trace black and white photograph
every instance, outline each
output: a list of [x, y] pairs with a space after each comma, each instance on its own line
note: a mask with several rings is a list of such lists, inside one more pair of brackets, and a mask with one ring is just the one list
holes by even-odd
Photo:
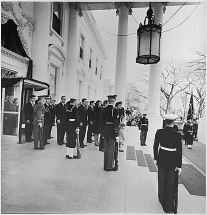
[[33, 1], [27, 0], [22, 2], [16, 1], [1, 1], [1, 214], [186, 214], [206, 214], [206, 61], [207, 17], [205, 0], [167, 1], [99, 1]]

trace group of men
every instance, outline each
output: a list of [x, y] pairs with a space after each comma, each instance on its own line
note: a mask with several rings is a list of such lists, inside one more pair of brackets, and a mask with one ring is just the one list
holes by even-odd
[[[65, 144], [64, 139], [66, 135], [66, 146], [67, 150], [66, 157], [68, 159], [77, 158], [75, 147], [76, 147], [78, 141], [81, 148], [88, 146], [84, 142], [87, 126], [88, 124], [87, 142], [92, 142], [92, 134], [93, 132], [92, 127], [94, 115], [93, 105], [94, 101], [91, 101], [89, 106], [87, 99], [83, 98], [78, 106], [75, 99], [71, 98], [67, 103], [65, 95], [61, 97], [61, 102], [55, 105], [49, 97], [40, 96], [36, 102], [36, 96], [32, 95], [31, 94], [29, 102], [25, 104], [24, 110], [25, 116], [25, 139], [29, 142], [33, 141], [32, 136], [32, 132], [34, 137], [34, 149], [38, 149], [43, 150], [48, 143], [47, 140], [51, 138], [51, 130], [56, 117], [57, 129], [57, 142], [59, 146]], [[115, 105], [116, 95], [108, 96], [108, 104], [103, 109], [101, 116], [101, 134], [104, 144], [104, 170], [109, 171], [114, 171], [118, 170], [118, 131], [120, 122], [124, 115], [124, 111], [121, 106], [122, 102], [116, 103], [117, 108]]]

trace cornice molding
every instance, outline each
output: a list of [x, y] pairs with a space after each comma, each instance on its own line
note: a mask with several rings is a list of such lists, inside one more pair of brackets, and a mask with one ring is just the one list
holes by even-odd
[[27, 64], [29, 63], [29, 58], [25, 57], [24, 57], [13, 52], [3, 47], [1, 47], [1, 54], [8, 57], [21, 62]]

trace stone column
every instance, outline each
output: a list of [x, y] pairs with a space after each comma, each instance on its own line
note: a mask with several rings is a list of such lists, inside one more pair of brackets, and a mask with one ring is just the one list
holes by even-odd
[[[148, 106], [148, 110], [147, 112], [149, 121], [149, 125], [148, 138], [150, 139], [154, 139], [155, 133], [158, 129], [162, 128], [162, 123], [163, 119], [160, 115], [160, 88], [161, 68], [161, 62], [156, 63], [158, 64], [153, 64], [150, 66], [149, 83], [149, 87]], [[154, 14], [155, 18], [155, 24], [163, 23], [163, 9], [164, 5], [161, 3], [156, 3], [153, 9]], [[160, 51], [162, 54], [162, 40], [161, 43]], [[162, 61], [162, 55], [161, 57], [160, 55], [161, 59]]]
[[[118, 36], [117, 41], [117, 48], [116, 65], [115, 84], [115, 93], [117, 96], [117, 101], [122, 101], [123, 103], [123, 107], [125, 107], [125, 92], [126, 74], [127, 54], [127, 36]], [[128, 33], [128, 11], [127, 7], [123, 4], [119, 9], [119, 16], [118, 31], [118, 35], [127, 35]]]
[[80, 95], [77, 95], [77, 70], [78, 66], [79, 50], [79, 39], [80, 37], [79, 32], [78, 11], [71, 7], [70, 10], [70, 15], [69, 30], [69, 34], [68, 39], [69, 37], [68, 50], [68, 60], [67, 71], [66, 69], [67, 74], [66, 79], [67, 79], [66, 90], [65, 89], [67, 99], [70, 99], [70, 97], [77, 97]]

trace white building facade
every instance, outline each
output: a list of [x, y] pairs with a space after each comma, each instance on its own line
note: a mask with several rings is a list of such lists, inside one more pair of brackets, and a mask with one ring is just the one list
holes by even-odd
[[[103, 89], [104, 63], [107, 58], [103, 43], [91, 11], [86, 11], [81, 14], [78, 13], [78, 8], [76, 4], [67, 2], [1, 2], [1, 12], [2, 26], [8, 25], [10, 28], [10, 23], [14, 28], [18, 35], [15, 39], [20, 40], [23, 54], [18, 51], [11, 41], [3, 41], [1, 49], [1, 77], [4, 82], [16, 78], [18, 82], [11, 86], [6, 85], [2, 87], [2, 118], [3, 120], [5, 114], [13, 114], [17, 115], [18, 120], [17, 130], [21, 129], [21, 124], [25, 123], [20, 120], [20, 114], [24, 104], [28, 101], [29, 95], [33, 94], [37, 95], [49, 95], [59, 103], [62, 95], [65, 95], [68, 101], [71, 97], [79, 99], [86, 98], [89, 100], [103, 100]], [[4, 111], [4, 103], [8, 95], [11, 95], [18, 99], [21, 104], [18, 113]], [[28, 76], [29, 61], [33, 61], [32, 72]], [[4, 134], [4, 119], [2, 122], [2, 134]], [[10, 38], [10, 36], [4, 36], [5, 31], [2, 38]], [[24, 83], [19, 78], [24, 78]], [[13, 134], [13, 136], [18, 136], [18, 134]]]

